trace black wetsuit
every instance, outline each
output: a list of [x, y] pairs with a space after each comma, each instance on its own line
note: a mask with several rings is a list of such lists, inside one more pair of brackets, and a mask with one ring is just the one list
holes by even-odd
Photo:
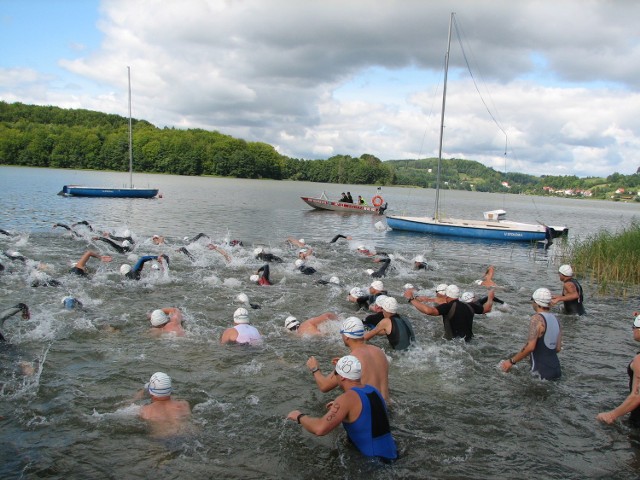
[[415, 335], [411, 323], [406, 319], [399, 315], [395, 314], [390, 319], [392, 323], [392, 328], [391, 333], [387, 335], [387, 339], [394, 350], [406, 350], [415, 340]]
[[363, 321], [364, 326], [369, 329], [371, 329], [375, 328], [378, 324], [384, 317], [384, 313], [383, 312], [379, 312], [377, 313], [371, 314], [365, 317]]
[[388, 295], [387, 291], [382, 291], [376, 294], [371, 294], [363, 298], [367, 298], [367, 303], [368, 303], [367, 307], [375, 302], [378, 296], [383, 295]]
[[264, 265], [258, 269], [258, 273], [260, 276], [258, 283], [260, 285], [272, 285], [271, 281], [270, 280], [270, 268], [268, 264]]
[[370, 296], [368, 295], [366, 296], [360, 297], [356, 299], [356, 303], [358, 307], [357, 310], [368, 310], [369, 306], [369, 302]]
[[14, 236], [11, 233], [3, 229], [0, 229], [0, 234], [2, 234], [8, 236]]
[[257, 259], [264, 261], [273, 262], [271, 261], [279, 262], [283, 262], [282, 258], [270, 253], [261, 252], [261, 253], [256, 256], [256, 260]]
[[427, 263], [425, 262], [415, 262], [414, 267], [414, 269], [419, 270], [428, 270], [430, 269]]
[[378, 270], [371, 274], [372, 277], [376, 278], [380, 278], [385, 276], [386, 275], [386, 271], [390, 264], [391, 260], [387, 257], [378, 262], [383, 264]]
[[575, 300], [564, 301], [564, 314], [571, 314], [584, 315], [586, 312], [583, 303], [583, 291], [581, 286], [577, 280], [572, 278], [568, 281], [574, 284], [579, 295], [579, 298]]
[[545, 325], [545, 332], [543, 336], [537, 339], [535, 348], [530, 355], [532, 366], [532, 371], [538, 373], [542, 379], [553, 380], [560, 378], [561, 374], [561, 368], [556, 349], [560, 333], [560, 327], [557, 318], [551, 313], [546, 312], [544, 313], [539, 313], [543, 318]]
[[72, 226], [74, 227], [78, 225], [85, 225], [91, 231], [93, 231], [93, 229], [91, 225], [90, 225], [88, 221], [79, 221], [81, 222], [74, 223]]
[[333, 237], [333, 239], [328, 243], [334, 243], [341, 238], [347, 239], [347, 237], [341, 234], [338, 234]]
[[23, 263], [26, 262], [27, 258], [19, 254], [14, 253], [12, 252], [7, 251], [3, 252], [6, 257], [12, 260], [17, 260], [23, 262]]
[[[640, 405], [630, 412], [630, 416], [629, 420], [632, 426], [640, 428]], [[631, 361], [627, 367], [627, 371], [629, 378], [629, 391], [631, 392], [633, 388], [633, 381], [634, 373], [631, 367], [632, 363]], [[640, 354], [640, 352], [637, 353]]]
[[187, 247], [182, 247], [177, 251], [184, 254], [191, 260], [194, 261], [195, 259], [195, 257], [185, 248]]
[[209, 238], [206, 234], [202, 233], [200, 233], [188, 240], [188, 243], [192, 243], [200, 239], [201, 238], [206, 237], [208, 240]]
[[353, 203], [353, 199], [350, 193], [347, 193], [347, 201], [344, 203]]
[[299, 267], [297, 267], [300, 272], [305, 275], [311, 275], [316, 273], [318, 271], [312, 267], [308, 267], [308, 266], [303, 265]]
[[469, 342], [473, 336], [472, 328], [474, 315], [483, 313], [483, 307], [475, 303], [467, 304], [457, 299], [448, 303], [441, 304], [435, 307], [443, 318], [443, 322], [445, 331], [445, 338], [449, 340], [453, 338], [464, 338], [466, 342]]
[[140, 280], [142, 271], [145, 263], [151, 260], [156, 260], [160, 257], [163, 257], [169, 265], [169, 257], [165, 254], [158, 256], [144, 256], [139, 258], [137, 262], [134, 266], [131, 271], [126, 274], [127, 278], [136, 280]]
[[131, 251], [132, 247], [130, 246], [125, 246], [117, 244], [116, 242], [109, 238], [105, 237], [98, 237], [94, 240], [104, 242], [108, 244], [112, 247], [117, 251], [122, 254], [126, 253]]

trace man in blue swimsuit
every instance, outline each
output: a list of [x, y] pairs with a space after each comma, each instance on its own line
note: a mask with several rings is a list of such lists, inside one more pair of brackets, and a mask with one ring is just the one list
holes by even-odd
[[387, 461], [394, 460], [398, 457], [396, 445], [390, 431], [389, 421], [386, 403], [378, 390], [370, 385], [362, 385], [361, 380], [361, 373], [362, 367], [360, 362], [354, 355], [348, 355], [339, 359], [334, 370], [340, 386], [345, 392], [327, 405], [328, 411], [323, 417], [312, 417], [297, 410], [292, 411], [287, 415], [287, 419], [295, 421], [308, 431], [319, 436], [323, 436], [334, 430], [341, 422], [349, 438], [362, 454], [371, 457], [377, 457]]

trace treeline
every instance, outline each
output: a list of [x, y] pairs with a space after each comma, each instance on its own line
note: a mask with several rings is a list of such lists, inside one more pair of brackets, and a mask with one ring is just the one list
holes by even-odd
[[[358, 158], [342, 155], [325, 160], [307, 160], [291, 158], [280, 154], [270, 145], [259, 142], [249, 142], [219, 133], [196, 129], [180, 130], [172, 128], [160, 129], [145, 121], [132, 119], [134, 168], [138, 172], [161, 173], [196, 176], [211, 175], [250, 178], [286, 179], [336, 183], [392, 185], [394, 181], [393, 170], [374, 156], [365, 154]], [[127, 171], [129, 167], [128, 118], [86, 110], [0, 102], [0, 164], [41, 167]]]
[[[357, 158], [346, 155], [311, 160], [291, 158], [280, 154], [269, 144], [258, 142], [249, 142], [216, 132], [194, 129], [157, 128], [145, 120], [132, 119], [134, 168], [137, 172], [160, 173], [195, 176], [206, 175], [283, 180], [293, 180], [345, 184], [402, 185], [435, 188], [437, 179], [437, 158], [383, 161], [368, 153]], [[0, 164], [60, 168], [128, 171], [128, 117], [85, 110], [0, 102]], [[590, 191], [594, 198], [621, 198], [616, 190], [625, 189], [626, 198], [640, 190], [640, 174], [624, 175], [615, 173], [606, 178], [566, 176], [535, 176], [518, 173], [499, 172], [476, 161], [459, 159], [444, 159], [441, 165], [441, 188], [494, 192], [552, 194], [548, 189]]]

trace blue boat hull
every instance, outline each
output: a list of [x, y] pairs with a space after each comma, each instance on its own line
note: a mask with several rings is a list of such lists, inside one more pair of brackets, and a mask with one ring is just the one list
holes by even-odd
[[61, 195], [85, 197], [121, 198], [154, 198], [158, 193], [158, 189], [130, 188], [106, 188], [88, 187], [69, 185], [65, 185], [60, 193]]
[[398, 230], [439, 235], [477, 239], [500, 240], [508, 241], [529, 242], [541, 241], [545, 240], [546, 234], [544, 230], [532, 224], [529, 228], [520, 228], [498, 222], [468, 222], [467, 224], [447, 223], [436, 222], [432, 220], [408, 217], [396, 217], [388, 216], [386, 220], [389, 227], [394, 230]]

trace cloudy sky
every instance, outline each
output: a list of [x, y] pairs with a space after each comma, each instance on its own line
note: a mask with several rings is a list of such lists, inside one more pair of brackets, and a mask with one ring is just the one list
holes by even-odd
[[497, 169], [540, 175], [606, 176], [614, 172], [632, 174], [640, 165], [640, 2], [621, 0], [463, 0], [457, 1], [411, 0], [0, 0], [0, 100], [75, 108], [127, 115], [127, 66], [132, 67], [133, 117], [147, 120], [159, 127], [202, 128], [273, 145], [283, 154], [296, 158], [317, 159], [339, 154], [358, 156], [367, 152], [383, 160], [437, 157], [445, 53], [450, 12], [456, 12], [450, 60], [443, 156], [478, 160]]

